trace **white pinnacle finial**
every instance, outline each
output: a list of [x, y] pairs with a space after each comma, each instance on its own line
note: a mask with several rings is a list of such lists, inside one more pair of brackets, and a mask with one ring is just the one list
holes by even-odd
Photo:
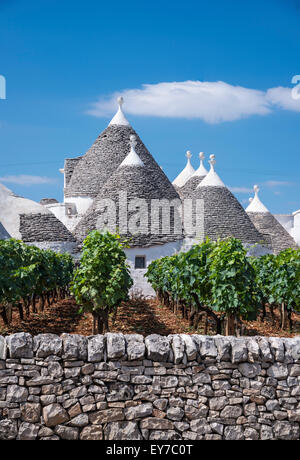
[[214, 154], [211, 154], [210, 157], [209, 163], [211, 167], [209, 172], [199, 184], [196, 189], [203, 187], [210, 186], [221, 187], [225, 187], [224, 183], [222, 181], [218, 175], [215, 171], [214, 166], [216, 162]]
[[209, 164], [211, 165], [211, 169], [214, 170], [214, 166], [216, 163], [215, 156], [216, 155], [212, 154], [210, 156]]
[[129, 141], [130, 147], [130, 151], [129, 153], [122, 162], [119, 167], [126, 166], [140, 166], [138, 167], [145, 166], [143, 162], [137, 153], [136, 154], [135, 148], [137, 144], [137, 139], [135, 135], [130, 135], [130, 139]]
[[199, 154], [200, 164], [198, 168], [195, 172], [192, 177], [200, 177], [202, 178], [206, 176], [208, 172], [204, 166], [204, 159], [205, 157], [204, 152], [200, 152]]
[[135, 147], [137, 144], [136, 136], [135, 135], [131, 135], [130, 138], [130, 145], [133, 150], [135, 149]]
[[186, 153], [187, 163], [185, 167], [172, 183], [172, 184], [177, 186], [178, 187], [183, 187], [188, 180], [194, 173], [195, 171], [190, 161], [190, 160], [192, 156], [191, 152], [188, 150]]
[[250, 204], [253, 200], [253, 198], [251, 196], [249, 199]]
[[260, 190], [258, 185], [254, 185], [253, 188], [255, 195], [253, 198], [249, 198], [249, 201], [250, 203], [246, 209], [246, 212], [253, 213], [268, 213], [269, 211], [261, 201], [258, 195], [259, 190]]
[[126, 126], [130, 126], [130, 125], [123, 112], [122, 107], [124, 100], [122, 96], [121, 96], [117, 98], [118, 105], [119, 105], [117, 113], [115, 115], [109, 124], [110, 126], [113, 125]]

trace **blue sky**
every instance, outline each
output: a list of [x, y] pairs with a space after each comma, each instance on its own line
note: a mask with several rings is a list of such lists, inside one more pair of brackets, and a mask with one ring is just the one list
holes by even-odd
[[[258, 183], [261, 189], [260, 198], [273, 213], [288, 213], [300, 208], [300, 129], [300, 100], [292, 101], [289, 88], [293, 88], [292, 77], [300, 74], [300, 0], [254, 0], [176, 1], [125, 1], [103, 2], [96, 1], [0, 0], [0, 74], [6, 78], [7, 98], [0, 101], [0, 181], [17, 193], [38, 201], [45, 196], [62, 200], [63, 177], [59, 172], [65, 158], [84, 154], [113, 116], [116, 95], [123, 94], [125, 99], [124, 110], [129, 121], [172, 181], [185, 165], [185, 151], [191, 149], [193, 166], [198, 167], [198, 152], [205, 151], [207, 159], [212, 152], [216, 155], [216, 168], [223, 181], [234, 190], [237, 197], [245, 205], [253, 185]], [[211, 96], [204, 101], [202, 95], [202, 85], [208, 84], [211, 90]], [[180, 101], [174, 99], [174, 82], [180, 83]], [[190, 82], [196, 82], [196, 99], [190, 91]], [[159, 98], [161, 106], [157, 109], [156, 103]]]

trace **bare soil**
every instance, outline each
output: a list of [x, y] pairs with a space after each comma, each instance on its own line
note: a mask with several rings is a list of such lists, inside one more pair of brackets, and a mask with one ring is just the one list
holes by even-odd
[[[145, 336], [154, 333], [164, 335], [179, 333], [185, 333], [190, 334], [195, 333], [204, 334], [204, 325], [201, 323], [197, 331], [191, 330], [188, 319], [183, 319], [180, 314], [175, 314], [156, 300], [150, 300], [136, 299], [122, 304], [118, 310], [115, 322], [111, 317], [109, 322], [110, 332], [120, 332], [128, 334], [135, 333], [141, 334]], [[42, 333], [49, 333], [60, 334], [64, 332], [85, 335], [92, 335], [92, 316], [88, 313], [78, 313], [79, 308], [75, 301], [71, 298], [60, 301], [50, 306], [45, 308], [44, 312], [35, 314], [31, 313], [29, 318], [26, 318], [21, 322], [18, 311], [13, 311], [12, 322], [7, 327], [0, 318], [0, 334], [5, 335], [17, 332], [28, 332], [34, 335]], [[292, 337], [300, 334], [300, 315], [292, 315], [294, 325], [292, 331], [282, 331], [279, 326], [279, 314], [275, 311], [275, 322], [274, 325], [270, 313], [268, 311], [264, 322], [258, 321], [244, 322], [245, 328], [245, 335], [253, 336], [256, 335], [271, 336]], [[215, 328], [214, 323], [208, 322], [208, 334], [215, 334]]]

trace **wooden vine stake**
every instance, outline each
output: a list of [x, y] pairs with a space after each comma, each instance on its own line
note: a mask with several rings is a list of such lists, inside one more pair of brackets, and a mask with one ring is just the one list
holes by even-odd
[[235, 335], [235, 315], [231, 313], [227, 313], [226, 317], [225, 328], [225, 335], [227, 336], [231, 336]]

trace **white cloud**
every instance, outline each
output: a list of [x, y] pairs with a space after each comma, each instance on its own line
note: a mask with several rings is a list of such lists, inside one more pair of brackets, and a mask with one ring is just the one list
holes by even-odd
[[292, 186], [294, 185], [293, 182], [287, 181], [280, 181], [270, 180], [263, 183], [263, 185], [264, 185], [271, 188], [281, 186]]
[[230, 191], [234, 193], [241, 193], [246, 194], [253, 193], [253, 188], [241, 187], [229, 187]]
[[56, 179], [41, 176], [23, 175], [12, 175], [8, 176], [0, 177], [0, 182], [9, 183], [28, 186], [35, 185], [47, 184], [56, 183]]
[[175, 118], [198, 118], [208, 123], [216, 123], [235, 120], [252, 115], [264, 115], [270, 112], [269, 103], [266, 99], [263, 91], [231, 85], [221, 81], [215, 82], [185, 81], [183, 82], [164, 82], [156, 84], [144, 84], [141, 89], [130, 89], [115, 93], [107, 97], [101, 98], [93, 104], [88, 113], [99, 117], [111, 115], [116, 109], [116, 100], [118, 96], [123, 96], [127, 114]]
[[91, 105], [87, 113], [94, 116], [101, 117], [112, 115], [116, 111], [118, 97], [123, 96], [125, 103], [125, 110], [127, 114], [146, 116], [173, 118], [200, 119], [208, 123], [217, 123], [236, 120], [254, 115], [266, 115], [278, 108], [295, 111], [300, 111], [300, 98], [293, 98], [292, 91], [296, 88], [279, 87], [271, 88], [265, 91], [232, 85], [222, 81], [213, 82], [189, 81], [179, 82], [162, 82], [155, 84], [144, 84], [141, 88], [129, 89], [101, 97]]
[[273, 106], [277, 106], [283, 109], [293, 111], [300, 112], [300, 99], [296, 94], [296, 98], [294, 93], [296, 89], [296, 87], [293, 88], [281, 87], [270, 88], [266, 93], [266, 98]]

